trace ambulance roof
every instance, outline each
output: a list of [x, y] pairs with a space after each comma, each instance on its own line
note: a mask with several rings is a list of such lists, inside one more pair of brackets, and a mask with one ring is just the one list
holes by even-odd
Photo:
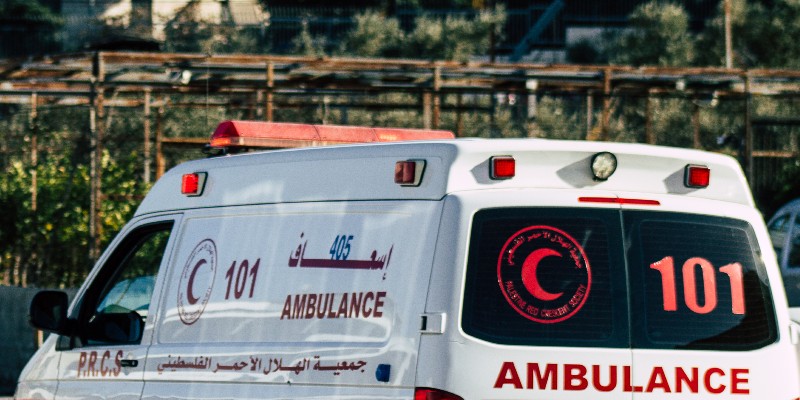
[[[732, 157], [702, 151], [636, 144], [535, 139], [456, 139], [450, 140], [365, 144], [266, 151], [197, 160], [184, 163], [167, 172], [154, 186], [137, 211], [137, 215], [170, 210], [269, 203], [334, 201], [345, 200], [439, 200], [449, 193], [473, 190], [528, 188], [596, 190], [657, 195], [668, 194], [717, 200], [753, 206], [753, 201], [740, 167]], [[402, 186], [394, 182], [396, 162], [408, 160], [425, 160], [424, 172], [419, 186]], [[591, 157], [600, 152], [609, 152], [617, 156], [617, 171], [606, 181], [595, 181], [590, 171]], [[515, 175], [512, 179], [490, 180], [490, 158], [494, 156], [512, 156], [516, 162]], [[705, 188], [697, 189], [684, 186], [685, 168], [691, 164], [707, 166], [711, 172], [710, 184]], [[192, 197], [181, 194], [182, 175], [203, 171], [208, 175], [201, 195]]]

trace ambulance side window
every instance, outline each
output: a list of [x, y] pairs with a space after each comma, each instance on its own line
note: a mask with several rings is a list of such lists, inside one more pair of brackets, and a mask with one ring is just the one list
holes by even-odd
[[154, 288], [156, 277], [162, 261], [172, 226], [172, 221], [142, 226], [133, 231], [120, 243], [106, 262], [82, 301], [81, 312], [78, 323], [80, 345], [123, 344], [138, 344], [140, 340]]

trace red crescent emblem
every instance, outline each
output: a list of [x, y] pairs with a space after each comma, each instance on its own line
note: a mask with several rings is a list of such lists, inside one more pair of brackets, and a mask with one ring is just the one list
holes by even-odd
[[[212, 239], [205, 239], [198, 243], [189, 255], [180, 275], [177, 294], [177, 304], [178, 314], [182, 323], [186, 325], [192, 325], [199, 319], [211, 297], [216, 274], [217, 256], [216, 246]], [[194, 293], [196, 288], [198, 292]]]
[[[590, 294], [592, 280], [590, 263], [581, 245], [566, 232], [555, 227], [544, 225], [531, 225], [519, 230], [509, 237], [499, 252], [497, 266], [497, 278], [500, 290], [507, 301], [509, 306], [522, 316], [538, 323], [550, 324], [566, 321], [578, 313], [585, 303]], [[540, 268], [545, 258], [552, 258], [546, 262], [546, 268]]]
[[547, 291], [540, 285], [537, 273], [539, 264], [544, 257], [554, 256], [563, 257], [560, 253], [550, 248], [541, 248], [528, 255], [523, 263], [521, 278], [526, 289], [535, 297], [541, 300], [548, 301], [552, 301], [558, 299], [564, 292], [552, 293]]
[[196, 264], [189, 278], [187, 285], [187, 300], [190, 305], [196, 304], [199, 299], [193, 295], [193, 290], [194, 282], [196, 274], [199, 268], [203, 265], [207, 263], [207, 260], [201, 258]]

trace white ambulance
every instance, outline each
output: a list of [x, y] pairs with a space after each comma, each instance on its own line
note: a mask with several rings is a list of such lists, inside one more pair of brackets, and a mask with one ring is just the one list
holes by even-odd
[[586, 400], [726, 399], [797, 400], [800, 396], [797, 328], [790, 320], [775, 254], [738, 163], [730, 157], [698, 151], [633, 144], [522, 139], [445, 139], [453, 135], [441, 132], [225, 121], [210, 140], [213, 147], [289, 146], [299, 142], [334, 143], [397, 140], [401, 142], [356, 144], [227, 155], [189, 162], [175, 167], [157, 182], [132, 219], [103, 255], [70, 307], [63, 292], [41, 291], [30, 306], [33, 325], [52, 333], [21, 375], [15, 398], [210, 399], [387, 399], [443, 400], [464, 399]]

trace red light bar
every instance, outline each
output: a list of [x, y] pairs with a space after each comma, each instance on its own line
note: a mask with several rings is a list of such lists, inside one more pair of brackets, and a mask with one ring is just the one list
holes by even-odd
[[578, 201], [581, 202], [604, 203], [624, 204], [643, 205], [660, 205], [660, 202], [656, 200], [642, 199], [625, 198], [609, 197], [579, 197]]
[[196, 173], [185, 174], [182, 176], [181, 187], [181, 193], [187, 196], [200, 196], [203, 192], [207, 174], [206, 172], [194, 172]]
[[510, 156], [494, 156], [490, 158], [490, 179], [497, 180], [510, 179], [515, 176], [515, 159]]
[[456, 136], [451, 132], [442, 130], [428, 130], [345, 126], [300, 124], [251, 121], [223, 121], [217, 128], [211, 138], [210, 143], [211, 147], [261, 147], [276, 148], [314, 146], [353, 143], [443, 139], [452, 139]]
[[709, 186], [710, 182], [710, 170], [708, 167], [701, 165], [690, 165], [692, 164], [686, 166], [685, 171], [685, 176], [684, 183], [686, 187], [693, 188], [704, 188]]

